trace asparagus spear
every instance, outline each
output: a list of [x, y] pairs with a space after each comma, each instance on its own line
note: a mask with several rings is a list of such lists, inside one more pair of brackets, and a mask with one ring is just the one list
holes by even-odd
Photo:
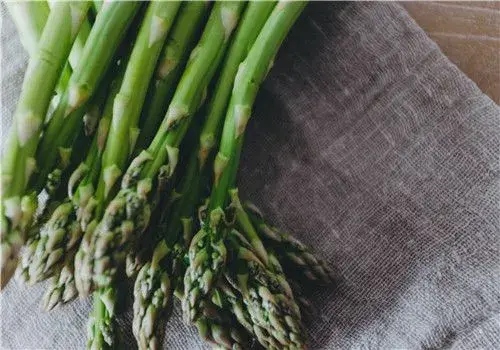
[[269, 246], [273, 247], [281, 260], [285, 260], [285, 265], [289, 266], [289, 271], [295, 276], [299, 275], [319, 285], [328, 285], [333, 283], [333, 275], [329, 266], [320, 258], [314, 255], [313, 251], [309, 247], [305, 245], [296, 238], [288, 234], [281, 231], [275, 227], [268, 224], [264, 221], [263, 215], [257, 207], [251, 203], [245, 203], [244, 207], [254, 227], [256, 227], [259, 234]]
[[[166, 228], [154, 251], [152, 260], [144, 265], [137, 276], [134, 288], [134, 321], [133, 326], [134, 334], [141, 349], [157, 348], [158, 342], [159, 318], [167, 307], [167, 303], [171, 296], [170, 281], [169, 274], [176, 277], [173, 281], [175, 289], [180, 281], [178, 277], [183, 274], [182, 265], [177, 259], [182, 259], [193, 230], [193, 221], [202, 188], [202, 175], [199, 170], [197, 156], [199, 147], [195, 147], [192, 151], [188, 162], [187, 169], [178, 187], [172, 191], [171, 200], [176, 200], [169, 214], [164, 217], [164, 222], [159, 223], [158, 228], [164, 227], [166, 222]], [[169, 265], [173, 266], [169, 272]]]
[[154, 178], [158, 176], [159, 180], [155, 183], [157, 191], [161, 189], [175, 171], [179, 151], [178, 147], [188, 128], [194, 112], [199, 108], [206, 87], [210, 81], [221, 58], [232, 30], [244, 5], [239, 2], [222, 2], [215, 4], [201, 39], [193, 53], [179, 84], [161, 126], [147, 151], [143, 151], [133, 160], [123, 178], [121, 190], [109, 204], [91, 242], [87, 243], [81, 254], [82, 285], [81, 293], [88, 292], [94, 285], [101, 286], [109, 285], [123, 262], [134, 240], [148, 225], [151, 209], [148, 197], [152, 192]]
[[43, 308], [47, 311], [49, 311], [61, 304], [66, 303], [72, 300], [76, 297], [77, 293], [74, 277], [74, 267], [73, 262], [74, 254], [66, 254], [65, 257], [66, 261], [59, 267], [59, 271], [50, 278], [49, 285], [43, 298]]
[[214, 95], [211, 99], [207, 109], [205, 122], [200, 137], [200, 143], [201, 145], [199, 154], [200, 162], [200, 166], [202, 166], [219, 140], [222, 121], [228, 104], [235, 77], [240, 64], [246, 56], [249, 50], [276, 3], [276, 1], [259, 1], [257, 2], [250, 2], [245, 10], [240, 23], [231, 42], [228, 52], [222, 64], [222, 69], [214, 89]]
[[195, 323], [195, 325], [201, 338], [210, 343], [216, 348], [221, 349], [239, 349], [250, 348], [251, 341], [251, 337], [245, 329], [238, 324], [231, 313], [221, 307], [218, 300], [214, 297], [214, 303], [207, 300], [202, 301], [203, 313]]
[[[49, 14], [49, 7], [46, 1], [34, 1], [32, 2], [7, 2], [5, 3], [17, 29], [22, 45], [31, 56], [37, 53], [38, 43]], [[63, 92], [69, 80], [72, 71], [71, 67], [75, 67], [81, 56], [81, 52], [90, 32], [90, 25], [88, 21], [84, 20], [70, 52], [69, 59], [70, 65], [66, 64], [61, 74], [56, 90], [58, 94]]]
[[142, 112], [140, 127], [141, 129], [136, 145], [137, 153], [146, 148], [153, 137], [166, 111], [173, 94], [176, 86], [196, 39], [202, 23], [208, 11], [208, 4], [204, 2], [193, 1], [185, 4], [180, 10], [173, 27], [161, 54], [158, 64], [156, 68], [155, 77], [149, 88], [147, 101]]
[[300, 310], [295, 300], [291, 289], [282, 272], [274, 264], [270, 267], [266, 266], [249, 247], [245, 246], [239, 235], [232, 231], [229, 236], [228, 242], [235, 255], [231, 262], [228, 277], [232, 284], [242, 296], [246, 311], [250, 316], [253, 332], [263, 346], [271, 348], [281, 348], [304, 349], [304, 331], [301, 321]]
[[1, 248], [2, 255], [1, 264], [1, 288], [7, 283], [15, 269], [18, 251], [24, 240], [24, 229], [29, 226], [35, 211], [36, 199], [34, 195], [25, 195], [26, 185], [37, 165], [34, 157], [40, 133], [40, 128], [44, 119], [56, 84], [75, 37], [89, 7], [89, 2], [80, 2], [76, 3], [58, 3], [50, 13], [41, 37], [37, 54], [31, 57], [14, 117], [14, 121], [9, 134], [6, 146], [7, 150], [2, 161], [1, 186], [2, 195], [0, 236], [2, 241]]
[[[100, 219], [105, 201], [112, 190], [114, 183], [120, 175], [121, 170], [134, 147], [135, 139], [138, 133], [137, 126], [141, 108], [144, 102], [148, 84], [163, 44], [180, 6], [180, 2], [154, 2], [149, 5], [126, 69], [124, 78], [119, 91], [114, 101], [111, 127], [102, 160], [102, 171], [94, 200], [95, 208], [91, 224], [95, 223]], [[89, 348], [112, 346], [113, 340], [110, 326], [114, 323], [113, 312], [106, 308], [107, 312], [103, 312], [103, 297], [111, 293], [116, 296], [116, 289], [111, 284], [95, 292], [94, 316], [91, 320], [89, 343]], [[88, 265], [88, 244], [95, 231], [91, 228], [84, 238], [75, 259], [75, 280], [77, 288], [82, 296], [90, 292], [90, 286], [87, 282], [90, 271], [81, 268]], [[96, 266], [99, 271], [105, 265]], [[101, 327], [105, 324], [109, 327]]]
[[[104, 10], [99, 13], [85, 46], [80, 60], [72, 75], [67, 89], [50, 119], [40, 143], [36, 158], [43, 164], [33, 185], [36, 190], [43, 188], [47, 176], [52, 170], [57, 161], [59, 154], [53, 150], [66, 150], [70, 152], [74, 137], [85, 121], [84, 117], [87, 103], [98, 87], [116, 54], [118, 46], [121, 42], [139, 7], [138, 2], [115, 2], [110, 4]], [[87, 123], [86, 129], [92, 130]]]
[[167, 307], [171, 297], [171, 284], [168, 272], [161, 264], [169, 252], [166, 242], [163, 240], [156, 247], [151, 261], [146, 263], [140, 270], [134, 285], [134, 300], [133, 309], [134, 313], [133, 326], [133, 332], [140, 349], [158, 349], [160, 345], [159, 340], [159, 334], [161, 330], [159, 320]]
[[[121, 172], [120, 168], [123, 167], [133, 147], [132, 141], [137, 134], [137, 121], [141, 107], [144, 101], [147, 85], [151, 76], [163, 42], [177, 11], [179, 3], [158, 3], [150, 3], [140, 30], [118, 94], [114, 101], [113, 112], [113, 120], [111, 130], [102, 159], [102, 170], [95, 195], [89, 199], [85, 207], [86, 214], [82, 219], [82, 226], [87, 227], [91, 224], [95, 227], [101, 215], [102, 210], [115, 182], [119, 177]], [[92, 269], [88, 265], [89, 256], [87, 252], [94, 235], [93, 228], [87, 232], [76, 256], [75, 263], [78, 272], [76, 278], [78, 290], [83, 295], [88, 294], [91, 290], [89, 278]], [[154, 40], [150, 46], [150, 37]], [[158, 27], [156, 23], [164, 23]]]
[[258, 89], [266, 74], [278, 49], [293, 23], [304, 7], [304, 3], [298, 2], [291, 3], [279, 2], [275, 7], [245, 59], [238, 69], [224, 125], [220, 147], [214, 163], [214, 182], [209, 203], [208, 221], [194, 237], [189, 250], [190, 265], [185, 276], [185, 293], [183, 305], [183, 311], [186, 318], [194, 321], [200, 313], [199, 303], [202, 298], [207, 295], [223, 269], [226, 256], [226, 249], [224, 245], [224, 239], [228, 230], [225, 220], [224, 208], [228, 200], [228, 191], [234, 179], [239, 159], [244, 132]]
[[13, 20], [17, 30], [21, 43], [30, 56], [36, 54], [39, 41], [50, 11], [47, 2], [43, 1], [39, 1], [35, 2], [5, 2], [10, 15]]
[[110, 349], [114, 348], [116, 344], [115, 339], [115, 326], [114, 322], [116, 302], [116, 289], [110, 287], [100, 290], [94, 294], [94, 308], [92, 313], [90, 316], [88, 326], [88, 333], [87, 348], [92, 350], [105, 349]]
[[[38, 237], [30, 242], [29, 249], [24, 252], [20, 267], [21, 273], [28, 282], [34, 283], [53, 276], [57, 271], [61, 271], [61, 261], [65, 261], [69, 264], [73, 260], [66, 257], [70, 252], [74, 257], [73, 250], [79, 245], [82, 233], [81, 218], [85, 213], [84, 209], [98, 179], [102, 154], [111, 120], [113, 102], [123, 78], [125, 64], [128, 59], [126, 54], [120, 61], [119, 68], [113, 66], [108, 75], [112, 76], [117, 69], [117, 75], [111, 85], [111, 90], [103, 109], [102, 117], [99, 122], [98, 131], [94, 136], [88, 153], [84, 161], [79, 164], [69, 178], [68, 183], [68, 196], [43, 225]], [[108, 84], [102, 84], [98, 90], [108, 92]], [[96, 99], [105, 98], [104, 94], [97, 93]], [[73, 271], [73, 266], [68, 266], [64, 271]], [[65, 278], [64, 281], [73, 281], [73, 279]], [[68, 290], [75, 290], [68, 285]], [[54, 306], [54, 297], [51, 297], [52, 302]], [[53, 281], [59, 281], [57, 276]], [[87, 138], [83, 132], [83, 138]]]

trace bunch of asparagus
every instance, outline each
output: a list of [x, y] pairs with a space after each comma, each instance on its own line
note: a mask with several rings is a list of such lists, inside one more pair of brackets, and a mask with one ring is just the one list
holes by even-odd
[[270, 1], [262, 2], [93, 2], [56, 2], [49, 8], [45, 2], [7, 3], [30, 60], [2, 161], [1, 214], [1, 282], [4, 287], [16, 269], [18, 278], [30, 283], [51, 279], [43, 303], [48, 310], [76, 298], [94, 294], [94, 307], [89, 320], [88, 348], [98, 349], [117, 347], [115, 322], [120, 298], [127, 290], [118, 286], [127, 279], [134, 279], [133, 331], [140, 349], [159, 349], [168, 311], [174, 296], [180, 300], [185, 321], [196, 326], [201, 337], [219, 348], [236, 349], [259, 345], [271, 349], [300, 349], [306, 347], [302, 313], [309, 307], [299, 288], [304, 279], [325, 286], [333, 281], [327, 265], [296, 239], [268, 224], [254, 204], [240, 202], [236, 178], [245, 131], [260, 85], [265, 78], [285, 37], [305, 6], [305, 2]]

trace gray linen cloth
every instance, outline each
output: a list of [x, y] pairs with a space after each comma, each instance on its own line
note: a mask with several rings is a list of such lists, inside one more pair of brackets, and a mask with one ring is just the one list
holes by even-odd
[[[500, 349], [500, 256], [499, 252], [500, 154], [500, 109], [448, 60], [400, 6], [390, 3], [312, 3], [292, 31], [260, 93], [248, 133], [239, 180], [242, 195], [260, 205], [275, 224], [292, 232], [311, 245], [335, 268], [337, 283], [332, 289], [313, 289], [309, 295], [317, 310], [315, 318], [307, 323], [311, 349]], [[91, 305], [90, 300], [81, 300], [49, 313], [41, 312], [39, 304], [45, 286], [24, 287], [13, 281], [1, 296], [2, 348], [31, 349], [75, 349], [84, 347], [86, 321]], [[26, 60], [10, 21], [2, 15], [2, 122], [11, 116], [18, 95]], [[176, 310], [167, 326], [165, 348], [192, 349], [206, 347], [198, 339], [194, 329], [183, 325]], [[130, 311], [119, 319], [125, 341], [134, 344], [130, 331]]]

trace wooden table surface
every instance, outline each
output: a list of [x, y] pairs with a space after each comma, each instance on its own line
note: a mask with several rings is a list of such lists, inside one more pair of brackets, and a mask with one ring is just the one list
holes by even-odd
[[500, 2], [415, 2], [403, 2], [402, 4], [416, 21], [440, 47], [442, 51], [488, 95], [498, 104], [500, 104]]

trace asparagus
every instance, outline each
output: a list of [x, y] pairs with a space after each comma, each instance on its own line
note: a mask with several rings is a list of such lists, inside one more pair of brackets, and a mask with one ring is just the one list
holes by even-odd
[[[222, 72], [216, 86], [214, 95], [208, 107], [207, 118], [200, 136], [200, 147], [199, 156], [200, 168], [204, 165], [214, 146], [218, 137], [222, 117], [229, 100], [229, 96], [238, 67], [252, 45], [274, 6], [276, 2], [257, 2], [249, 4], [244, 14], [240, 25], [235, 35], [224, 63]], [[210, 204], [214, 209], [210, 214], [210, 223], [204, 226], [196, 236], [195, 243], [191, 244], [190, 253], [191, 257], [200, 256], [196, 264], [192, 264], [185, 276], [184, 286], [186, 294], [183, 304], [185, 318], [194, 321], [199, 310], [195, 311], [200, 296], [208, 291], [214, 276], [209, 273], [202, 278], [201, 272], [206, 271], [204, 264], [208, 265], [212, 264], [221, 267], [224, 260], [225, 252], [223, 245], [219, 242], [212, 244], [204, 244], [203, 240], [219, 239], [217, 229], [223, 216], [222, 207], [224, 203], [214, 203]], [[208, 257], [213, 256], [212, 251], [217, 257], [212, 263], [205, 259], [201, 259], [202, 254]], [[198, 246], [204, 249], [197, 251]], [[213, 236], [208, 232], [214, 231]]]
[[250, 316], [254, 333], [261, 344], [269, 348], [285, 348], [304, 349], [303, 329], [299, 307], [294, 299], [292, 291], [283, 274], [265, 266], [253, 251], [242, 244], [240, 238], [233, 231], [229, 236], [229, 244], [235, 255], [229, 274], [232, 283], [242, 295], [246, 310]]
[[206, 122], [203, 127], [200, 137], [200, 143], [201, 145], [199, 154], [200, 162], [202, 166], [217, 143], [219, 136], [216, 132], [221, 129], [222, 122], [230, 96], [234, 81], [239, 65], [244, 59], [276, 3], [275, 1], [260, 1], [258, 2], [250, 2], [244, 12], [241, 22], [236, 31], [232, 40], [226, 56], [222, 64], [222, 70], [214, 89], [214, 95], [211, 99], [206, 112]]
[[319, 285], [329, 285], [333, 283], [333, 274], [329, 266], [320, 258], [315, 255], [310, 248], [305, 245], [296, 238], [266, 223], [261, 212], [256, 206], [251, 203], [245, 203], [245, 209], [253, 224], [257, 229], [259, 233], [269, 246], [273, 247], [280, 258], [285, 261], [285, 265], [288, 265], [290, 274], [301, 276]]
[[223, 2], [215, 4], [201, 39], [193, 52], [168, 109], [164, 119], [147, 151], [141, 152], [131, 163], [122, 180], [121, 189], [108, 206], [91, 242], [85, 246], [85, 259], [82, 252], [81, 274], [87, 278], [80, 283], [86, 287], [81, 292], [89, 291], [93, 285], [105, 286], [110, 284], [138, 235], [144, 231], [149, 221], [151, 206], [147, 197], [152, 193], [154, 178], [159, 177], [156, 186], [156, 193], [160, 192], [174, 172], [177, 163], [180, 143], [188, 128], [194, 112], [199, 108], [205, 90], [212, 77], [225, 49], [229, 37], [243, 7], [241, 2]]
[[[243, 299], [247, 305], [247, 311], [251, 318], [254, 331], [261, 344], [267, 347], [279, 348], [283, 346], [289, 346], [294, 343], [293, 347], [300, 347], [303, 342], [301, 334], [302, 332], [301, 317], [297, 303], [279, 261], [274, 254], [267, 251], [255, 230], [239, 199], [237, 190], [233, 189], [230, 194], [237, 224], [241, 227], [244, 237], [233, 230], [231, 238], [232, 247], [237, 252], [235, 265], [239, 262], [241, 267], [236, 270], [236, 285], [243, 295]], [[270, 308], [267, 314], [259, 303], [252, 299], [256, 298], [248, 288], [248, 284], [252, 284], [252, 278], [255, 278], [255, 291], [267, 290], [276, 295], [270, 299], [278, 309]], [[275, 328], [278, 323], [290, 325], [290, 329], [280, 328], [277, 332]], [[241, 260], [240, 255], [246, 257]], [[246, 273], [254, 277], [249, 278]]]
[[37, 190], [43, 188], [47, 176], [52, 170], [58, 159], [59, 155], [55, 150], [71, 152], [71, 146], [78, 131], [83, 125], [87, 131], [92, 131], [94, 123], [90, 120], [84, 118], [87, 103], [96, 91], [116, 54], [118, 46], [121, 42], [139, 7], [138, 2], [115, 2], [110, 4], [104, 10], [99, 13], [83, 50], [80, 60], [71, 77], [68, 87], [59, 102], [49, 121], [37, 151], [37, 160], [43, 165], [40, 169], [33, 187]]
[[[110, 132], [102, 158], [102, 170], [95, 194], [89, 201], [85, 210], [89, 213], [82, 224], [86, 227], [90, 225], [95, 227], [102, 216], [103, 208], [108, 198], [112, 196], [116, 182], [120, 176], [123, 168], [133, 148], [138, 132], [137, 126], [140, 110], [144, 102], [146, 91], [162, 46], [179, 7], [179, 2], [153, 2], [149, 6], [142, 24], [126, 69], [124, 78], [113, 105], [113, 117]], [[102, 265], [94, 265], [89, 253], [93, 242], [98, 231], [98, 227], [87, 230], [75, 259], [77, 287], [81, 295], [86, 295], [93, 289], [91, 277], [94, 266], [99, 271], [106, 267]]]
[[[49, 14], [49, 7], [46, 1], [34, 1], [32, 2], [7, 2], [5, 3], [18, 32], [22, 44], [30, 56], [37, 53], [38, 44]], [[66, 64], [60, 76], [58, 85], [56, 88], [57, 93], [63, 93], [71, 75], [71, 66], [75, 67], [81, 55], [82, 48], [88, 37], [90, 30], [90, 26], [87, 21], [83, 21], [81, 27], [69, 56], [69, 61], [70, 65]]]
[[39, 41], [50, 11], [47, 2], [43, 1], [39, 1], [35, 2], [5, 2], [10, 15], [13, 20], [17, 30], [21, 43], [30, 56], [36, 54]]
[[236, 322], [230, 312], [222, 308], [222, 304], [216, 304], [220, 302], [214, 298], [214, 302], [211, 302], [205, 299], [202, 303], [203, 314], [196, 320], [195, 325], [201, 338], [210, 343], [216, 348], [223, 349], [237, 349], [250, 348], [249, 344], [251, 343], [249, 334]]
[[115, 333], [115, 326], [114, 322], [116, 302], [116, 289], [112, 288], [105, 288], [94, 293], [94, 308], [89, 320], [88, 327], [88, 335], [87, 348], [92, 350], [103, 349], [112, 349], [116, 344], [114, 333]]
[[2, 161], [1, 186], [2, 195], [0, 236], [2, 241], [1, 248], [2, 255], [1, 264], [1, 288], [5, 285], [11, 277], [16, 265], [18, 251], [24, 240], [25, 230], [29, 225], [35, 212], [36, 202], [36, 197], [31, 194], [25, 195], [26, 185], [37, 165], [34, 157], [40, 133], [40, 129], [49, 106], [50, 101], [64, 62], [67, 58], [73, 41], [89, 7], [89, 2], [79, 2], [75, 3], [57, 3], [49, 15], [39, 43], [38, 53], [31, 57], [14, 117], [14, 121], [9, 134], [6, 146], [7, 150]]
[[152, 349], [158, 347], [158, 337], [159, 323], [157, 319], [164, 311], [172, 293], [170, 289], [170, 279], [168, 279], [168, 288], [166, 288], [169, 271], [169, 265], [173, 282], [173, 288], [178, 288], [178, 284], [183, 281], [178, 277], [183, 275], [183, 260], [187, 245], [192, 235], [194, 216], [202, 187], [202, 175], [199, 170], [197, 156], [199, 147], [195, 147], [191, 153], [185, 173], [177, 188], [173, 190], [169, 200], [175, 201], [174, 208], [159, 224], [159, 228], [167, 225], [162, 237], [155, 249], [152, 260], [144, 265], [137, 276], [134, 288], [134, 321], [133, 325], [134, 334], [141, 349]]
[[177, 83], [188, 58], [208, 9], [207, 3], [203, 2], [193, 1], [185, 4], [180, 10], [173, 27], [161, 54], [155, 73], [155, 78], [151, 84], [148, 93], [148, 102], [143, 108], [140, 125], [141, 129], [136, 145], [137, 152], [147, 147], [149, 142], [153, 137], [165, 113], [171, 99]]
[[[136, 128], [141, 108], [145, 98], [147, 87], [162, 46], [178, 10], [180, 3], [176, 2], [155, 2], [150, 4], [140, 30], [131, 55], [120, 90], [115, 99], [113, 107], [113, 120], [111, 124], [110, 134], [103, 154], [102, 165], [103, 171], [101, 175], [94, 200], [95, 206], [92, 223], [96, 223], [101, 216], [103, 204], [112, 189], [114, 183], [120, 175], [120, 169], [124, 164], [133, 148], [138, 132]], [[111, 284], [96, 291], [95, 313], [91, 321], [92, 332], [89, 337], [89, 347], [93, 348], [97, 344], [101, 347], [105, 344], [112, 346], [112, 332], [108, 332], [109, 327], [98, 327], [94, 325], [112, 325], [114, 321], [112, 312], [102, 312], [102, 296], [117, 292]], [[75, 259], [76, 272], [75, 276], [77, 288], [83, 296], [90, 291], [88, 282], [89, 270], [81, 270], [82, 265], [87, 264], [87, 252], [89, 239], [84, 238]], [[89, 235], [93, 236], [94, 232], [91, 228]], [[123, 146], [124, 139], [129, 141]]]
[[235, 176], [245, 127], [250, 115], [250, 111], [259, 87], [267, 72], [274, 56], [285, 36], [305, 4], [301, 3], [286, 4], [281, 1], [274, 9], [244, 61], [240, 64], [235, 79], [232, 95], [224, 125], [220, 147], [214, 163], [214, 185], [210, 196], [208, 221], [192, 240], [189, 252], [190, 266], [185, 275], [185, 293], [183, 305], [184, 314], [187, 319], [194, 320], [200, 312], [198, 304], [204, 295], [208, 294], [213, 284], [223, 268], [226, 252], [223, 241], [228, 230], [225, 221], [224, 207], [228, 199], [228, 190]]
[[170, 251], [163, 239], [157, 246], [153, 254], [152, 260], [144, 265], [141, 269], [134, 285], [134, 300], [133, 309], [134, 313], [133, 326], [133, 332], [140, 349], [158, 349], [160, 345], [159, 340], [160, 327], [161, 323], [158, 321], [170, 301], [171, 291], [171, 284], [169, 276], [164, 267], [160, 266], [161, 262]]
[[[100, 169], [100, 162], [111, 120], [113, 102], [123, 77], [124, 70], [123, 66], [127, 59], [126, 57], [121, 59], [119, 70], [115, 79], [112, 84], [110, 94], [107, 98], [97, 132], [94, 136], [85, 160], [79, 164], [69, 178], [68, 183], [68, 195], [63, 201], [43, 223], [39, 235], [31, 240], [29, 247], [23, 254], [19, 270], [25, 281], [34, 283], [53, 276], [57, 271], [61, 271], [60, 262], [65, 259], [68, 264], [72, 263], [72, 259], [68, 260], [66, 255], [74, 250], [80, 242], [82, 231], [80, 223], [82, 217], [85, 213], [84, 209], [93, 187], [97, 181]], [[73, 266], [67, 266], [66, 271], [73, 271]], [[74, 279], [63, 278], [64, 280], [73, 282]], [[103, 85], [104, 89], [100, 90], [107, 90], [107, 85]], [[82, 137], [87, 138], [82, 131]], [[52, 280], [58, 280], [57, 276]], [[111, 71], [115, 71], [114, 67]]]
[[60, 267], [60, 271], [50, 278], [49, 285], [43, 298], [43, 307], [46, 311], [50, 311], [57, 306], [68, 302], [74, 299], [78, 295], [74, 278], [73, 262], [74, 254], [66, 254], [66, 262]]

